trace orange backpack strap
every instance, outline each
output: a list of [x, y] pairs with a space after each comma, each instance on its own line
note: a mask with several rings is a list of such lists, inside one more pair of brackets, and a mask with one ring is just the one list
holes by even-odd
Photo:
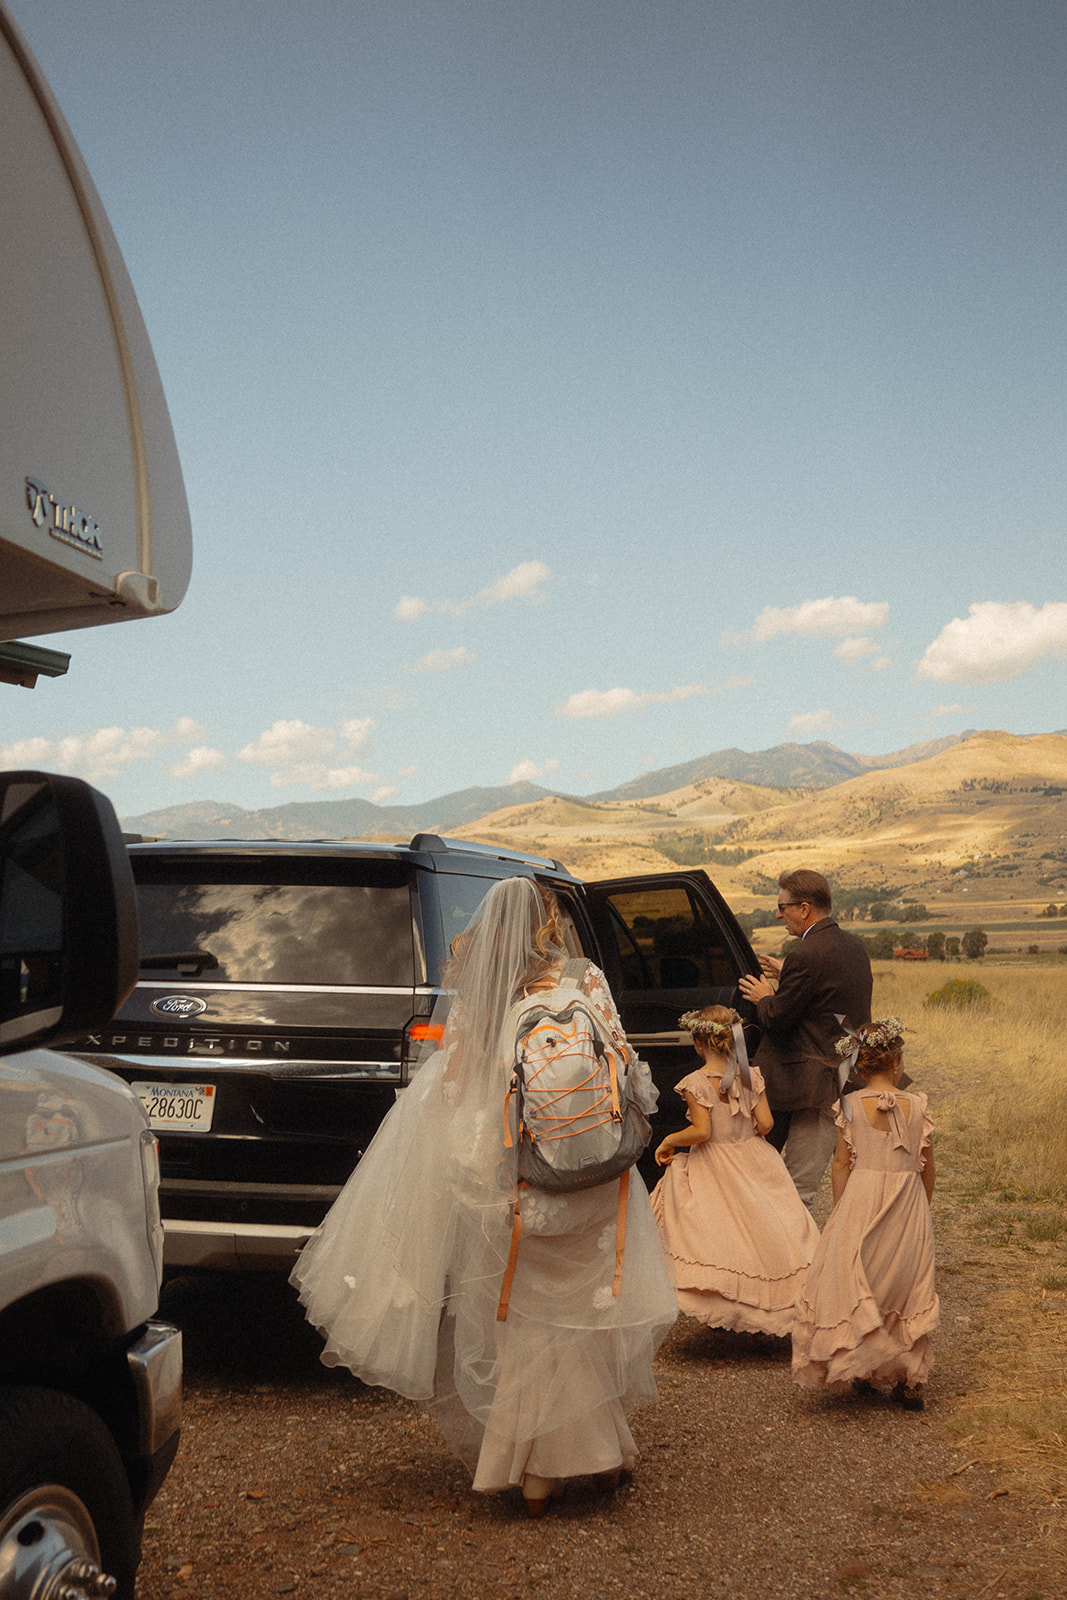
[[511, 1099], [514, 1093], [514, 1079], [505, 1094], [504, 1107], [504, 1147], [508, 1150], [513, 1149], [513, 1141], [511, 1129], [510, 1108]]
[[520, 1194], [516, 1192], [513, 1202], [513, 1225], [508, 1260], [504, 1272], [496, 1316], [498, 1322], [506, 1321], [508, 1312], [511, 1291], [517, 1263], [517, 1257], [522, 1235], [522, 1219], [520, 1205]]
[[[495, 1320], [502, 1322], [507, 1320], [511, 1293], [523, 1229], [519, 1193], [513, 1201], [513, 1224], [508, 1258], [504, 1272]], [[616, 1298], [620, 1292], [625, 1242], [630, 1169], [625, 1169], [619, 1180], [615, 1263], [612, 1288], [612, 1293]], [[528, 1185], [520, 1184], [519, 1189], [525, 1189]]]

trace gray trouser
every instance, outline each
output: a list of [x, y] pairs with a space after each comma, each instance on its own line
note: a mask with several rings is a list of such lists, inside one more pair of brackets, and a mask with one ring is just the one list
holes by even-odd
[[783, 1158], [801, 1199], [810, 1210], [814, 1196], [835, 1148], [837, 1131], [832, 1107], [792, 1111], [789, 1116], [789, 1127], [783, 1151]]

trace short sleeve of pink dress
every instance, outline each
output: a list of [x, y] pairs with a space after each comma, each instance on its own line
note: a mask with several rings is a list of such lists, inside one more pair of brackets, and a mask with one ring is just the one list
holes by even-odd
[[716, 1084], [703, 1069], [698, 1069], [679, 1082], [675, 1087], [675, 1092], [683, 1099], [688, 1092], [697, 1103], [713, 1111], [724, 1106], [730, 1115], [750, 1117], [753, 1109], [764, 1089], [764, 1080], [758, 1068], [750, 1067], [751, 1085], [745, 1086], [740, 1073], [736, 1073], [727, 1091], [726, 1101], [722, 1099]]
[[720, 1100], [711, 1082], [703, 1070], [698, 1069], [678, 1082], [675, 1087], [675, 1092], [682, 1100], [689, 1096], [698, 1104], [710, 1109]]

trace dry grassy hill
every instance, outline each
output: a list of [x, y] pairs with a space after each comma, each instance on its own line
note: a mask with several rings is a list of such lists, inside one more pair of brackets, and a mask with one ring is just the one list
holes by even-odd
[[677, 863], [662, 853], [656, 840], [677, 835], [716, 836], [749, 815], [782, 805], [782, 791], [725, 780], [703, 780], [645, 802], [587, 802], [554, 797], [497, 810], [479, 819], [467, 836], [561, 859], [578, 874], [589, 878], [675, 867]]
[[1067, 735], [1046, 735], [1024, 738], [991, 731], [912, 766], [862, 776], [752, 819], [731, 830], [731, 841], [759, 852], [749, 864], [772, 877], [800, 856], [824, 862], [841, 882], [894, 883], [916, 898], [977, 891], [986, 899], [1046, 901], [1067, 892]]
[[[670, 868], [707, 859], [708, 845], [720, 853], [709, 869], [734, 906], [747, 910], [768, 900], [766, 892], [753, 892], [753, 885], [796, 863], [819, 866], [843, 884], [899, 885], [907, 896], [933, 903], [944, 913], [1002, 918], [1014, 910], [1029, 916], [1050, 901], [1067, 902], [1067, 735], [1018, 736], [986, 731], [930, 758], [887, 771], [870, 772], [825, 790], [801, 796], [722, 780], [707, 780], [642, 803], [591, 803], [551, 799], [492, 812], [468, 830], [470, 836], [560, 858], [582, 876], [593, 877]], [[741, 863], [721, 858], [744, 851]]]

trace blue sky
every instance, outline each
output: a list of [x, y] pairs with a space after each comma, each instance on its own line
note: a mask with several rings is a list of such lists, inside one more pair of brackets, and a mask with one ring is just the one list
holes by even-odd
[[1067, 241], [1067, 10], [1060, 0], [588, 0], [8, 0], [85, 154], [137, 287], [172, 412], [194, 523], [194, 578], [172, 617], [40, 639], [73, 655], [69, 676], [2, 697], [0, 761], [75, 771], [99, 783], [125, 814], [208, 797], [251, 807], [344, 795], [409, 802], [518, 776], [582, 794], [721, 748], [820, 738], [872, 755], [971, 726], [1034, 733], [1067, 727], [1067, 407], [1063, 275]]

